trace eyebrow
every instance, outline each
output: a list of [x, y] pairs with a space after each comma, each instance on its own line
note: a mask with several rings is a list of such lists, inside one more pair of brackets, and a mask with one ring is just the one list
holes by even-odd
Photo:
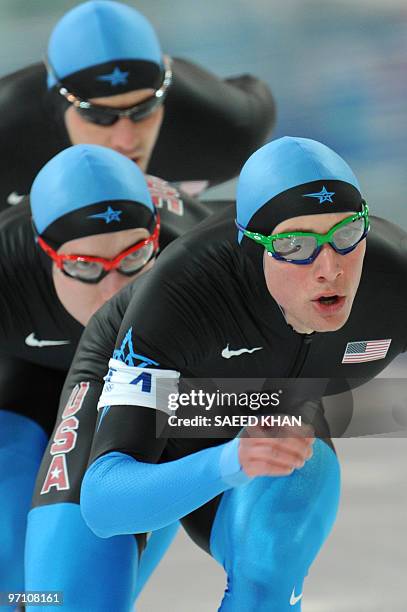
[[117, 106], [111, 106], [110, 104], [100, 103], [99, 100], [102, 99], [114, 97], [115, 96], [107, 96], [96, 98], [89, 98], [89, 102], [95, 106], [106, 107], [118, 110], [125, 110], [134, 106], [136, 106], [145, 102], [154, 96], [154, 90], [150, 90], [153, 92], [142, 95], [141, 99], [137, 99], [137, 101], [132, 101], [131, 105], [127, 103], [125, 104], [123, 103]]
[[337, 221], [339, 222], [332, 224], [329, 229], [325, 231], [316, 231], [312, 229], [308, 229], [300, 228], [279, 230], [278, 232], [275, 232], [275, 234], [291, 233], [296, 232], [304, 232], [309, 233], [324, 234], [328, 232], [334, 227], [340, 223], [341, 223], [341, 221]]
[[318, 232], [312, 229], [308, 229], [300, 228], [279, 230], [276, 234], [288, 233], [297, 232], [318, 233], [322, 234], [327, 232], [329, 231], [334, 227], [346, 219], [355, 215], [357, 213], [351, 213], [342, 219], [342, 220], [338, 221], [331, 226], [326, 232]]
[[324, 233], [322, 232], [316, 232], [315, 230], [300, 228], [294, 228], [296, 229], [292, 229], [286, 230], [288, 229], [283, 230], [279, 230], [276, 234], [288, 233], [299, 232], [318, 233]]

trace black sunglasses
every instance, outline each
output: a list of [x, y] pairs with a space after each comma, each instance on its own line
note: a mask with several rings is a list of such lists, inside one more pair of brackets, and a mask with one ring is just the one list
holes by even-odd
[[166, 96], [168, 89], [172, 82], [172, 72], [169, 58], [164, 57], [164, 74], [162, 83], [159, 89], [156, 90], [152, 96], [141, 102], [133, 106], [122, 109], [99, 105], [94, 104], [68, 91], [56, 74], [52, 66], [48, 60], [45, 61], [47, 69], [54, 78], [59, 89], [59, 94], [63, 96], [69, 103], [73, 105], [76, 111], [85, 120], [94, 124], [106, 127], [114, 125], [121, 118], [126, 117], [135, 123], [145, 118], [154, 112], [163, 102]]

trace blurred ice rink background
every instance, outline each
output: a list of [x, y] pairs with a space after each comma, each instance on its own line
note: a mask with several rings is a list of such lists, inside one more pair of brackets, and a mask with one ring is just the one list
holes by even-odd
[[[407, 5], [405, 0], [169, 0], [140, 0], [126, 3], [138, 7], [155, 25], [166, 53], [193, 59], [222, 76], [250, 72], [263, 78], [271, 86], [278, 104], [277, 124], [273, 137], [292, 135], [310, 137], [324, 142], [346, 158], [359, 178], [364, 195], [373, 212], [389, 219], [407, 229], [407, 154]], [[406, 574], [407, 564], [406, 510], [407, 494], [407, 442], [404, 438], [340, 440], [337, 444], [343, 470], [343, 493], [340, 513], [334, 532], [313, 568], [305, 588], [304, 612], [404, 612], [407, 608]], [[143, 594], [137, 611], [206, 612], [216, 609], [224, 586], [223, 570], [181, 535]], [[70, 0], [0, 0], [0, 76], [43, 58], [49, 33], [61, 15], [79, 2]], [[209, 197], [233, 196], [234, 182], [208, 193]], [[407, 361], [399, 359], [391, 371], [405, 377]]]
[[[126, 3], [136, 6], [154, 23], [166, 53], [192, 58], [221, 76], [251, 72], [261, 77], [271, 86], [278, 104], [278, 119], [274, 137], [285, 135], [311, 137], [324, 142], [346, 158], [357, 174], [372, 210], [407, 227], [406, 193], [407, 189], [406, 156], [407, 126], [407, 3], [403, 0], [202, 0], [133, 0]], [[79, 3], [73, 0], [0, 0], [0, 34], [1, 38], [0, 75], [40, 59], [44, 56], [48, 36], [55, 22], [69, 9]]]

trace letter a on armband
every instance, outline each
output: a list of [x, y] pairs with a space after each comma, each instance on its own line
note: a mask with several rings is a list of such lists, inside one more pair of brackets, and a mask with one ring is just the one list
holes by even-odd
[[151, 374], [147, 373], [148, 372], [144, 372], [140, 374], [134, 379], [129, 383], [133, 385], [138, 385], [141, 381], [142, 385], [141, 390], [145, 393], [150, 393], [151, 391], [151, 381], [152, 379]]

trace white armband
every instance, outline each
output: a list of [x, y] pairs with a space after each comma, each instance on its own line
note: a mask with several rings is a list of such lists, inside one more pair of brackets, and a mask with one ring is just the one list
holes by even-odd
[[98, 404], [98, 409], [108, 405], [131, 405], [147, 407], [170, 413], [168, 406], [168, 396], [172, 393], [178, 394], [178, 384], [180, 373], [176, 371], [132, 366], [128, 366], [121, 361], [114, 359], [109, 359], [109, 373], [104, 377], [105, 383]]

